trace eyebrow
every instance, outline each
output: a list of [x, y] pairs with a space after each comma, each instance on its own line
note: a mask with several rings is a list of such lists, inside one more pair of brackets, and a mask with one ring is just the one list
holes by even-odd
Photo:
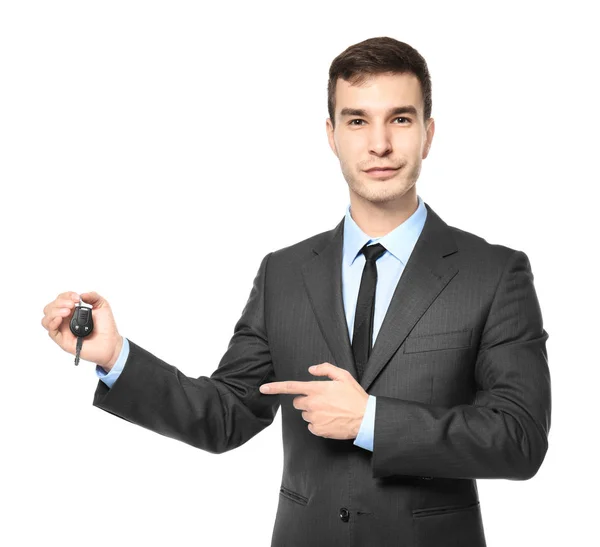
[[[408, 113], [418, 117], [418, 113], [415, 107], [411, 105], [406, 105], [408, 106], [395, 107], [388, 110], [387, 114], [388, 116]], [[363, 109], [343, 108], [340, 113], [340, 117], [351, 116], [360, 116], [367, 117], [367, 112]]]

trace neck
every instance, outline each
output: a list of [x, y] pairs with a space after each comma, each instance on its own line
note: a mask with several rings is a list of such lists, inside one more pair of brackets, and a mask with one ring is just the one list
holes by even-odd
[[372, 238], [381, 237], [392, 231], [406, 220], [415, 212], [418, 207], [418, 199], [414, 185], [408, 192], [395, 201], [376, 203], [366, 200], [352, 193], [350, 195], [350, 213], [352, 218], [362, 231]]

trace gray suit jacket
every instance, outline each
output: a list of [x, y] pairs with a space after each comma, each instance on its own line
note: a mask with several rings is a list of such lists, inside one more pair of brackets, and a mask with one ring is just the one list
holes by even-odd
[[545, 456], [550, 425], [551, 396], [545, 332], [527, 255], [449, 226], [426, 204], [428, 211], [426, 223], [398, 283], [360, 384], [368, 393], [377, 396], [373, 453], [346, 441], [314, 436], [292, 401], [296, 395], [262, 395], [258, 388], [262, 383], [285, 380], [332, 381], [309, 374], [308, 365], [327, 361], [357, 376], [342, 303], [341, 266], [344, 218], [334, 229], [264, 256], [224, 357], [210, 377], [191, 378], [131, 341], [127, 364], [111, 390], [99, 380], [92, 404], [128, 421], [212, 453], [222, 453], [240, 446], [269, 425], [281, 405], [284, 465], [272, 547], [340, 546], [479, 547], [486, 545], [475, 478], [528, 479], [535, 475]]

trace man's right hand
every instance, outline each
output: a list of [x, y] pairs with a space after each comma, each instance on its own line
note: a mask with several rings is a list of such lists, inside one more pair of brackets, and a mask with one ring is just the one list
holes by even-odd
[[65, 292], [58, 295], [56, 299], [46, 305], [43, 310], [44, 316], [41, 321], [43, 327], [48, 331], [49, 336], [65, 351], [75, 356], [77, 337], [72, 334], [69, 325], [75, 306], [79, 301], [80, 295], [84, 303], [92, 305], [92, 311], [94, 326], [92, 333], [84, 338], [84, 342], [80, 354], [80, 358], [98, 364], [108, 372], [116, 362], [123, 344], [123, 338], [118, 332], [114, 318], [109, 303], [96, 292], [83, 293], [79, 295], [75, 292]]

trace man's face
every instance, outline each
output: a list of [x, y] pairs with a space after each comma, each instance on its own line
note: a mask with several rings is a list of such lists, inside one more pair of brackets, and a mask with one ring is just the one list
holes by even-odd
[[[342, 172], [353, 197], [376, 204], [391, 202], [390, 205], [401, 203], [403, 196], [416, 194], [415, 184], [420, 174], [422, 159], [427, 157], [434, 132], [434, 121], [431, 117], [425, 126], [423, 119], [423, 102], [420, 83], [415, 74], [381, 74], [372, 76], [359, 86], [354, 86], [340, 78], [336, 83], [335, 117], [336, 125], [334, 130], [329, 117], [326, 122], [329, 144], [340, 161]], [[374, 167], [390, 167], [395, 169], [381, 172], [366, 172]], [[394, 112], [394, 108], [411, 107], [417, 111]]]

